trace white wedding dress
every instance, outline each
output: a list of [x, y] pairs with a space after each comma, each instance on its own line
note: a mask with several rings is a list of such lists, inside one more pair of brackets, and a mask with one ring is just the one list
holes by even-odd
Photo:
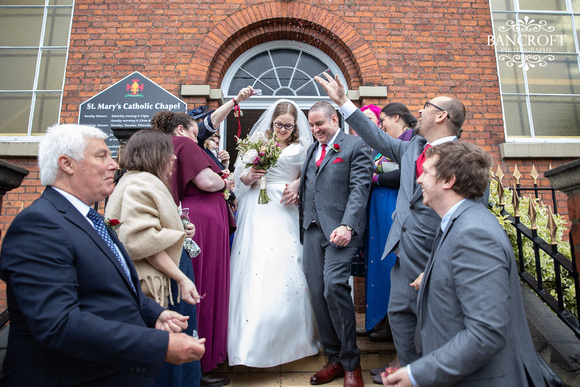
[[252, 187], [235, 187], [239, 202], [237, 228], [231, 252], [231, 278], [228, 341], [228, 351], [229, 365], [244, 365], [252, 367], [271, 367], [319, 353], [320, 344], [318, 330], [302, 265], [303, 249], [299, 239], [299, 217], [297, 206], [280, 204], [285, 185], [298, 178], [302, 167], [303, 150], [300, 144], [293, 144], [284, 149], [275, 167], [267, 172], [267, 192], [271, 201], [266, 204], [258, 204], [259, 184], [255, 183]]

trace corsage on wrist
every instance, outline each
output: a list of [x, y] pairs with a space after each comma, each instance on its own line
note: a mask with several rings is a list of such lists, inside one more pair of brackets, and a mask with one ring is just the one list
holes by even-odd
[[220, 191], [225, 200], [228, 200], [231, 194], [231, 192], [227, 187], [228, 185], [226, 180], [228, 179], [229, 175], [230, 174], [222, 174], [222, 178], [224, 183], [224, 186], [222, 190]]

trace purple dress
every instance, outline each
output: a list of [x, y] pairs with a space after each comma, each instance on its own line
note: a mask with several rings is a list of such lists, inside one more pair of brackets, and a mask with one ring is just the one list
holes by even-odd
[[220, 192], [208, 192], [200, 190], [191, 181], [199, 172], [208, 167], [217, 173], [222, 173], [215, 164], [200, 147], [187, 137], [174, 136], [172, 139], [175, 150], [176, 159], [171, 184], [172, 194], [177, 204], [189, 209], [190, 220], [195, 226], [196, 231], [193, 239], [200, 247], [201, 253], [192, 260], [197, 289], [204, 299], [198, 304], [198, 333], [200, 338], [206, 338], [205, 346], [206, 350], [201, 360], [202, 370], [207, 373], [226, 360], [230, 278], [230, 258], [229, 241], [230, 227], [235, 227], [225, 200]]

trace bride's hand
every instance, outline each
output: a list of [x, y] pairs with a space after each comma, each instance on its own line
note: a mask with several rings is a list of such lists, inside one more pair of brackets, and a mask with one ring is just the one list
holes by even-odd
[[266, 172], [265, 170], [257, 168], [258, 167], [252, 167], [248, 172], [239, 179], [247, 186], [250, 186], [260, 179], [261, 177], [265, 176]]

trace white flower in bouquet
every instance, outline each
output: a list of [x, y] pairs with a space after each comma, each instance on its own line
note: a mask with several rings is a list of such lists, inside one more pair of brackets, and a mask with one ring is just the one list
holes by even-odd
[[254, 161], [258, 156], [259, 155], [257, 150], [255, 149], [249, 149], [242, 157], [242, 161], [246, 164], [253, 164]]
[[[243, 140], [237, 139], [238, 144], [236, 149], [240, 152], [242, 162], [248, 167], [254, 167], [268, 171], [269, 168], [274, 167], [281, 153], [281, 149], [276, 139], [274, 138], [268, 139], [264, 136], [260, 134]], [[260, 178], [260, 191], [258, 201], [259, 204], [267, 204], [270, 200], [267, 194], [266, 177], [264, 176]]]

